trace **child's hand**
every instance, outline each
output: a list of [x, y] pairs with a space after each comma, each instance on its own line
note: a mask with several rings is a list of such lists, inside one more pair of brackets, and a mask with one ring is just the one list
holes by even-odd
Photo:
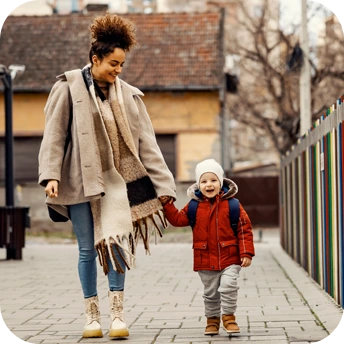
[[159, 199], [163, 206], [167, 204], [168, 203], [172, 204], [174, 199], [172, 198], [174, 197], [168, 196], [162, 196], [160, 197], [159, 198]]
[[243, 257], [242, 259], [241, 257], [241, 263], [242, 261], [241, 267], [249, 267], [251, 264], [252, 259], [251, 261], [251, 259], [247, 257]]

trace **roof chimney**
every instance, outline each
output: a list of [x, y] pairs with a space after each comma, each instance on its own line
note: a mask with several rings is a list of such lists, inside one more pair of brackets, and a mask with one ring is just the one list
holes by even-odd
[[107, 11], [109, 7], [108, 4], [90, 3], [88, 3], [85, 8], [87, 12], [103, 12]]

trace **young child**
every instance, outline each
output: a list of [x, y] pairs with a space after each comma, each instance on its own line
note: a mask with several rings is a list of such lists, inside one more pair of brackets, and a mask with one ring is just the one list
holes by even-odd
[[[255, 255], [252, 230], [250, 219], [242, 206], [239, 207], [240, 211], [238, 224], [236, 233], [231, 227], [229, 204], [228, 199], [233, 197], [238, 191], [237, 185], [232, 180], [224, 178], [224, 172], [221, 166], [213, 159], [208, 159], [203, 161], [196, 166], [196, 183], [189, 188], [187, 192], [189, 197], [199, 202], [196, 212], [196, 216], [193, 231], [194, 271], [197, 271], [204, 286], [204, 295], [205, 315], [207, 319], [207, 324], [204, 335], [215, 335], [219, 333], [221, 309], [222, 306], [222, 321], [224, 330], [228, 333], [240, 333], [234, 314], [237, 307], [238, 285], [238, 279], [241, 268], [251, 266], [251, 258]], [[179, 227], [190, 225], [188, 214], [189, 203], [180, 211], [173, 205], [173, 199], [166, 196], [162, 200], [167, 220], [174, 226]]]

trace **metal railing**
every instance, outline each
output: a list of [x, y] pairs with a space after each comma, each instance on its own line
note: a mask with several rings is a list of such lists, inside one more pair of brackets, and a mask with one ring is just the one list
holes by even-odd
[[327, 112], [289, 152], [281, 161], [280, 198], [281, 243], [286, 252], [306, 270], [315, 281], [343, 307], [344, 303], [344, 271], [343, 267], [344, 253], [344, 200], [343, 195], [344, 141], [344, 96], [342, 96]]

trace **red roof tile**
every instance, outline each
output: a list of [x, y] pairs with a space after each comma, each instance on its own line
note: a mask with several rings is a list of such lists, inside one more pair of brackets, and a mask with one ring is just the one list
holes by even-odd
[[[220, 13], [216, 12], [203, 13], [127, 14], [122, 16], [128, 18], [136, 24], [139, 46], [127, 54], [127, 60], [121, 78], [131, 84], [145, 90], [155, 88], [159, 89], [212, 88], [220, 87], [221, 81], [222, 63], [220, 41]], [[9, 16], [2, 27], [0, 39], [0, 64], [8, 65], [13, 64], [22, 64], [26, 66], [25, 72], [14, 79], [14, 90], [41, 91], [49, 91], [55, 81], [55, 76], [72, 69], [81, 68], [88, 62], [88, 54], [90, 43], [90, 34], [88, 29], [95, 14], [74, 14], [62, 16], [58, 15], [41, 17], [35, 16]]]

